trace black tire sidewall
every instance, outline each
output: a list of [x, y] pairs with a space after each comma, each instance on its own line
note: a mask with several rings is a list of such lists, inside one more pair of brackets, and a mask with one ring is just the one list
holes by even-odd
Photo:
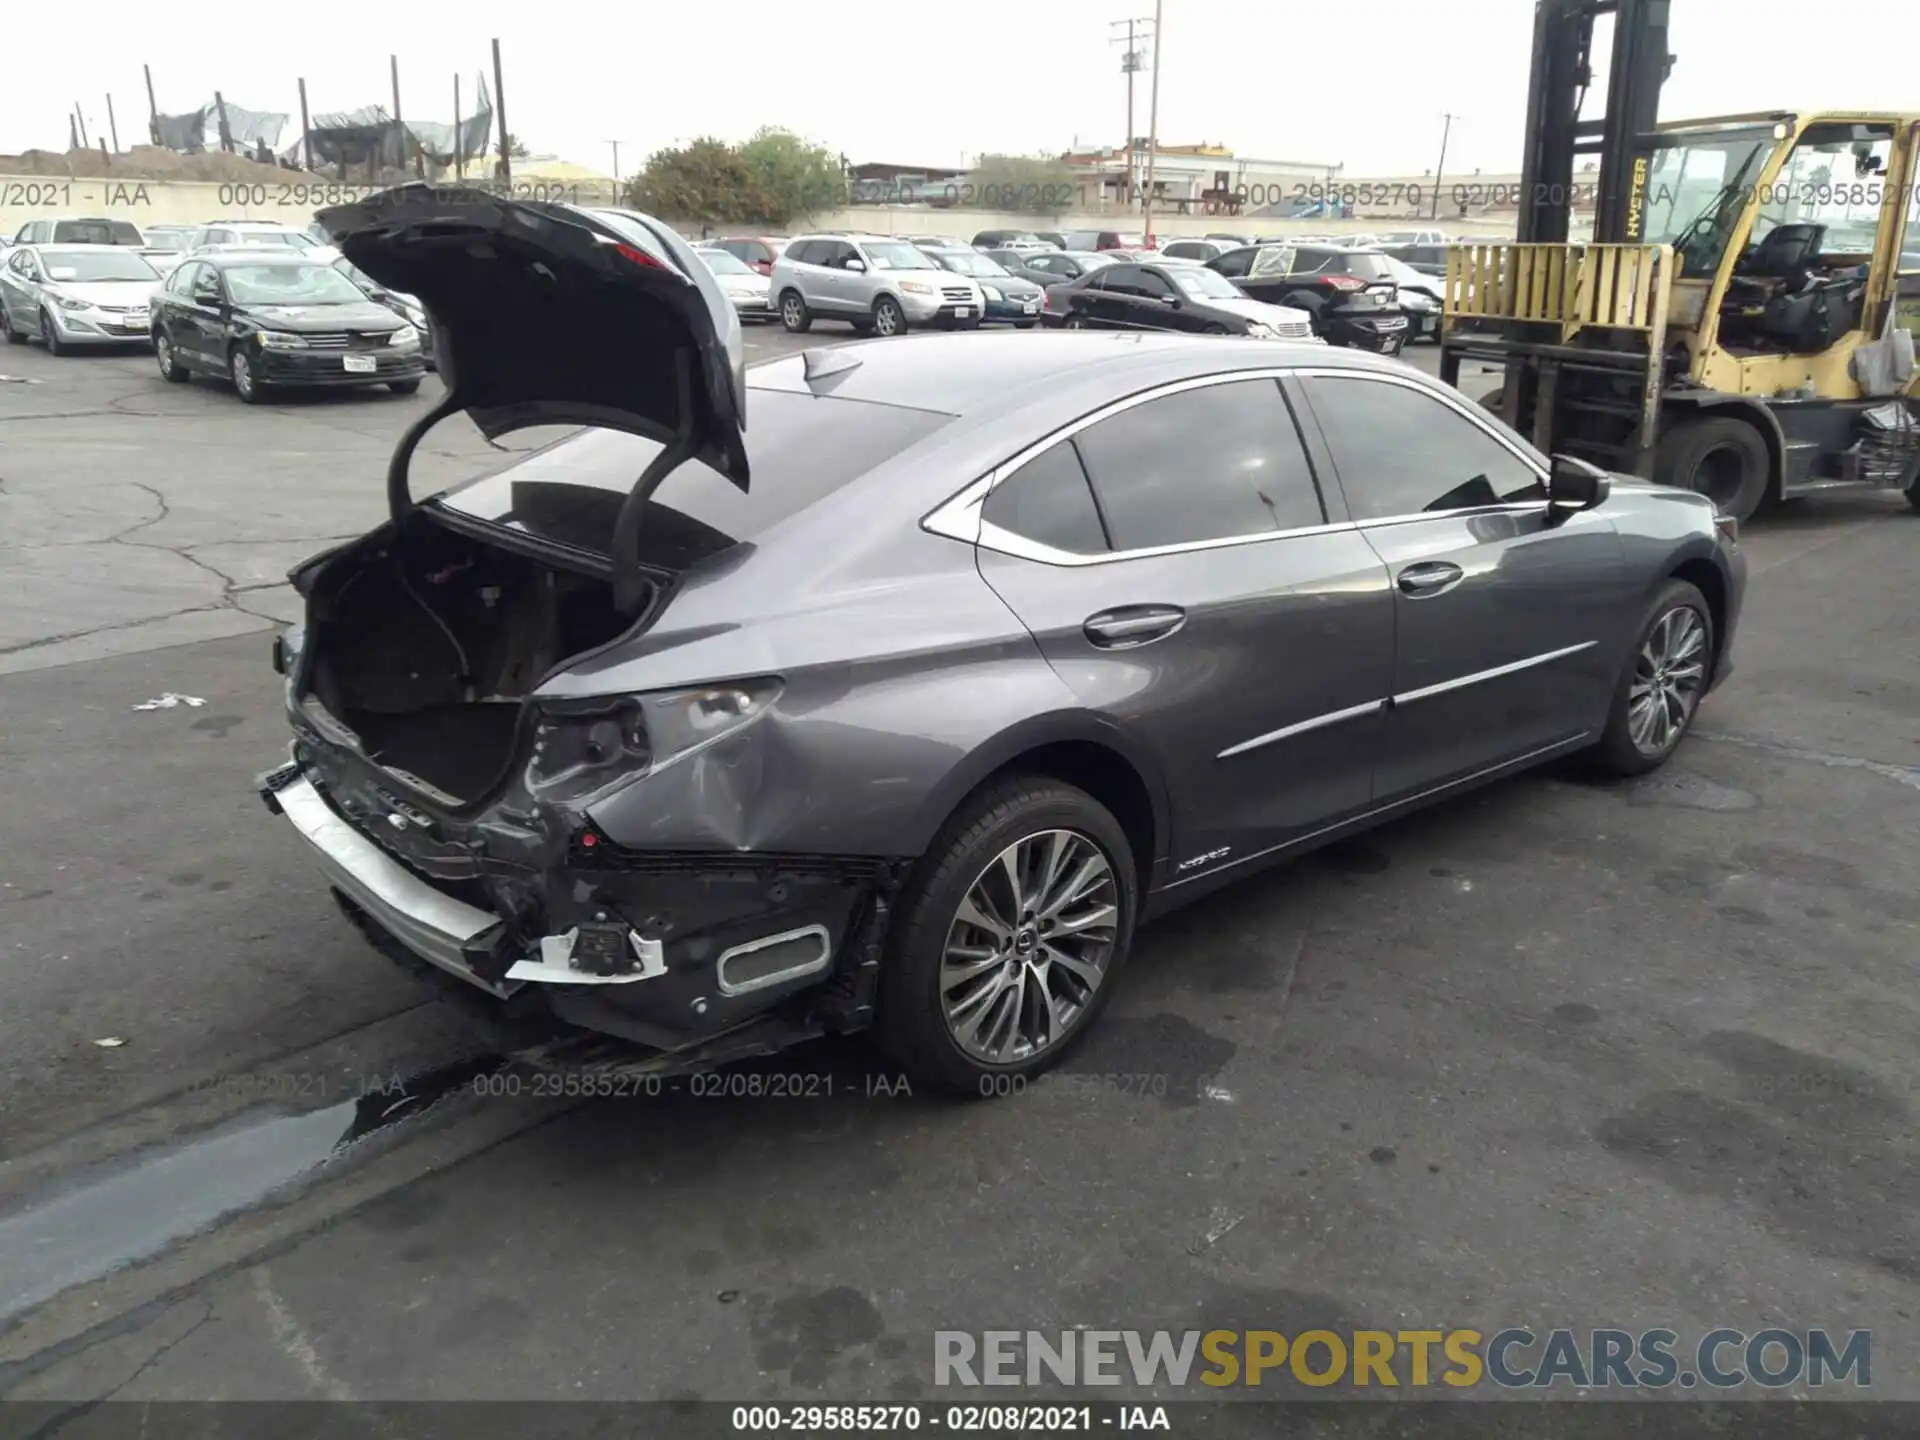
[[[1672, 579], [1664, 582], [1647, 603], [1616, 680], [1603, 736], [1590, 754], [1607, 773], [1627, 777], [1648, 773], [1668, 762], [1691, 733], [1717, 665], [1720, 642], [1711, 607], [1700, 590], [1688, 582]], [[1640, 651], [1658, 619], [1683, 602], [1696, 611], [1707, 633], [1707, 670], [1701, 694], [1678, 737], [1661, 755], [1650, 757], [1641, 753], [1631, 738], [1629, 720], [1630, 692]]]
[[43, 308], [40, 312], [40, 322], [44, 346], [50, 356], [60, 356], [65, 353], [63, 343], [59, 337], [57, 328], [50, 312]]
[[[781, 325], [789, 333], [803, 333], [810, 327], [811, 318], [803, 297], [796, 291], [790, 290], [782, 294], [779, 304]], [[792, 301], [797, 311], [797, 319], [789, 319], [789, 301]]]
[[[940, 1092], [974, 1099], [994, 1094], [993, 1081], [1034, 1076], [1066, 1059], [1091, 1031], [1114, 993], [1126, 961], [1139, 908], [1138, 877], [1124, 830], [1104, 806], [1077, 788], [1043, 777], [1016, 777], [976, 793], [956, 812], [912, 871], [900, 893], [888, 937], [878, 999], [875, 1040], [913, 1081]], [[1037, 1057], [1005, 1066], [984, 1064], [963, 1052], [948, 1030], [941, 1007], [939, 971], [947, 936], [962, 898], [992, 858], [1026, 834], [1049, 829], [1074, 829], [1100, 845], [1112, 867], [1121, 915], [1103, 983], [1065, 1041]]]
[[[889, 296], [882, 296], [875, 302], [873, 310], [875, 332], [886, 338], [893, 338], [905, 333], [907, 326], [904, 309]], [[893, 317], [891, 330], [884, 328], [880, 317], [890, 310]]]
[[1743, 460], [1742, 484], [1730, 506], [1722, 512], [1744, 521], [1764, 507], [1771, 491], [1770, 458], [1765, 439], [1751, 423], [1728, 416], [1705, 416], [1684, 421], [1668, 432], [1657, 450], [1655, 477], [1663, 483], [1699, 492], [1692, 482], [1709, 455], [1723, 450], [1739, 454]]

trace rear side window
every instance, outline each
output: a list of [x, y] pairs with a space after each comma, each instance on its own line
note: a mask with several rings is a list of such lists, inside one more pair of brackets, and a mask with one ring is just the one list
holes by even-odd
[[[761, 534], [897, 455], [950, 421], [951, 416], [935, 412], [781, 391], [753, 389], [749, 398], [746, 440], [753, 478], [747, 494], [707, 466], [691, 461], [672, 472], [652, 497], [640, 529], [641, 562], [675, 572]], [[592, 554], [609, 554], [614, 521], [632, 485], [661, 447], [657, 442], [620, 431], [587, 428], [445, 495], [447, 507]]]
[[1353, 518], [1361, 521], [1544, 499], [1545, 491], [1537, 472], [1480, 426], [1438, 398], [1410, 386], [1368, 379], [1316, 378], [1307, 382], [1312, 409], [1326, 438]]
[[140, 246], [143, 242], [137, 227], [126, 221], [102, 219], [59, 221], [53, 228], [52, 243]]
[[1073, 554], [1096, 554], [1110, 547], [1086, 474], [1071, 441], [1053, 445], [999, 484], [988, 496], [982, 508], [982, 520], [1013, 535]]
[[1088, 427], [1075, 437], [1115, 550], [1123, 551], [1244, 536], [1321, 524], [1326, 518], [1292, 415], [1276, 380], [1252, 379], [1216, 384], [1147, 401]]

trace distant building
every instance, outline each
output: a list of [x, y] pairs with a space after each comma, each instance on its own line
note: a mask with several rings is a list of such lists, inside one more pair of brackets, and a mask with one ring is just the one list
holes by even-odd
[[963, 167], [943, 167], [875, 162], [868, 162], [848, 167], [849, 196], [853, 203], [913, 203], [945, 200], [949, 198], [946, 187], [959, 184], [969, 172]]
[[[1179, 213], [1242, 214], [1303, 201], [1321, 191], [1338, 172], [1338, 165], [1310, 161], [1265, 159], [1236, 155], [1229, 147], [1216, 144], [1160, 145], [1153, 148], [1152, 165], [1155, 206]], [[1064, 160], [1092, 202], [1121, 203], [1128, 198], [1129, 151], [1123, 146], [1070, 153]], [[1138, 137], [1132, 144], [1132, 193], [1136, 201], [1146, 193], [1149, 141]]]

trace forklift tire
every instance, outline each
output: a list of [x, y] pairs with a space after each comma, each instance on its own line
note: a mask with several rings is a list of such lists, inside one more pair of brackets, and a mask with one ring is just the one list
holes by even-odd
[[1701, 416], [1671, 425], [1659, 439], [1655, 455], [1654, 480], [1703, 494], [1714, 502], [1717, 512], [1744, 522], [1764, 507], [1772, 491], [1771, 462], [1767, 443], [1755, 426], [1742, 419], [1723, 416]]

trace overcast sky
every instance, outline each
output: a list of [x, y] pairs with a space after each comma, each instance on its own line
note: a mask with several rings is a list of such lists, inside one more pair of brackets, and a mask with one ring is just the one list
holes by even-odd
[[[296, 78], [304, 76], [316, 112], [388, 101], [390, 52], [399, 56], [404, 115], [450, 120], [454, 71], [469, 77], [489, 65], [489, 38], [502, 41], [510, 128], [531, 146], [606, 171], [617, 139], [624, 174], [654, 149], [705, 133], [742, 139], [761, 123], [785, 125], [860, 161], [959, 166], [965, 154], [1118, 143], [1125, 115], [1125, 86], [1109, 21], [1153, 13], [1146, 0], [942, 0], [815, 6], [780, 0], [602, 5], [465, 0], [451, 7], [341, 0], [322, 6], [247, 5], [183, 10], [114, 0], [85, 7], [84, 35], [53, 21], [60, 64], [12, 64], [0, 89], [0, 151], [66, 146], [68, 113], [78, 101], [92, 131], [104, 131], [109, 86], [123, 144], [145, 127], [142, 63], [151, 65], [162, 112], [194, 108], [218, 89], [239, 106], [298, 114]], [[1159, 131], [1164, 143], [1223, 142], [1241, 156], [1346, 164], [1348, 174], [1419, 174], [1435, 165], [1444, 111], [1456, 111], [1446, 171], [1517, 169], [1529, 54], [1532, 0], [1167, 0]], [[1663, 97], [1663, 118], [1802, 104], [1920, 107], [1920, 15], [1904, 0], [1862, 0], [1844, 5], [1844, 36], [1882, 35], [1886, 43], [1841, 44], [1812, 11], [1735, 5], [1729, 0], [1673, 0], [1675, 69]], [[1139, 77], [1137, 133], [1147, 133], [1147, 76]]]

